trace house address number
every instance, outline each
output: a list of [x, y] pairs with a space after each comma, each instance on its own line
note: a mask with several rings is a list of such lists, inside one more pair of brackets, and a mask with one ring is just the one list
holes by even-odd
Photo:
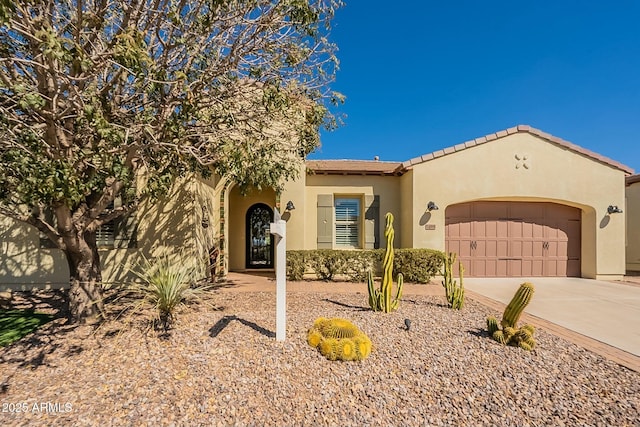
[[436, 225], [434, 224], [426, 224], [425, 226], [425, 230], [434, 230], [436, 229]]

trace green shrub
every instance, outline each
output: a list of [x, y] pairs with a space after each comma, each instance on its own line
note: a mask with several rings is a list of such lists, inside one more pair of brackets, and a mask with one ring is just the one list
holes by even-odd
[[343, 269], [342, 274], [346, 276], [347, 280], [354, 282], [364, 282], [367, 280], [369, 271], [376, 272], [380, 270], [380, 266], [384, 252], [384, 250], [363, 250], [361, 251], [344, 251], [345, 261], [345, 265]]
[[307, 251], [301, 250], [291, 250], [287, 252], [287, 276], [288, 280], [294, 281], [298, 281], [303, 280], [304, 274], [306, 270], [306, 264], [305, 255]]
[[398, 273], [402, 272], [405, 282], [420, 283], [428, 283], [430, 279], [441, 271], [445, 255], [443, 252], [431, 249], [399, 249], [395, 251], [394, 269], [393, 274], [395, 277]]
[[308, 260], [309, 266], [313, 271], [318, 279], [328, 281], [334, 280], [334, 276], [342, 273], [345, 269], [347, 257], [344, 253], [345, 251], [322, 249], [308, 251]]
[[[314, 273], [319, 280], [334, 280], [336, 275], [340, 275], [353, 282], [366, 282], [369, 270], [377, 274], [381, 272], [384, 249], [364, 250], [342, 250], [321, 249], [317, 250], [293, 250], [287, 251], [287, 274], [288, 280], [296, 281], [302, 280], [306, 272]], [[405, 281], [416, 283], [428, 283], [431, 278], [440, 272], [444, 258], [444, 252], [428, 249], [399, 249], [395, 251], [394, 277], [401, 271], [404, 275]]]

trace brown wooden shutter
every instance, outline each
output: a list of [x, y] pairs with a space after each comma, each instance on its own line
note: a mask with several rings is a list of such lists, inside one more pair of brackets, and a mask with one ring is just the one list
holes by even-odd
[[379, 216], [380, 196], [376, 195], [365, 195], [365, 220], [364, 224], [365, 236], [365, 240], [364, 249], [376, 249], [380, 247], [379, 220]]
[[333, 229], [334, 225], [333, 210], [333, 194], [323, 195], [322, 194], [317, 196], [317, 249], [331, 249], [333, 246]]

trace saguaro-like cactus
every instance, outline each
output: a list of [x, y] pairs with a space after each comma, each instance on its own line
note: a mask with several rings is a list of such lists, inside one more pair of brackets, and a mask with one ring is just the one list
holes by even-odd
[[535, 329], [532, 325], [526, 324], [517, 329], [517, 323], [524, 309], [530, 301], [534, 292], [534, 286], [530, 283], [526, 282], [521, 285], [512, 299], [506, 308], [500, 325], [502, 329], [498, 326], [498, 322], [496, 318], [492, 316], [487, 318], [487, 327], [489, 334], [494, 340], [503, 344], [518, 346], [526, 350], [532, 350], [536, 343], [533, 337]]
[[444, 259], [443, 268], [443, 280], [442, 284], [445, 289], [445, 294], [450, 308], [460, 310], [464, 304], [464, 295], [463, 276], [464, 268], [461, 262], [459, 264], [459, 286], [456, 280], [453, 279], [453, 275], [452, 268], [455, 263], [457, 256], [455, 253], [450, 252]]
[[505, 310], [501, 321], [501, 325], [503, 328], [510, 327], [515, 328], [520, 317], [525, 307], [529, 304], [534, 292], [534, 285], [526, 281], [525, 283], [521, 284], [519, 288]]
[[372, 271], [369, 272], [368, 283], [369, 305], [375, 311], [391, 312], [398, 308], [400, 299], [402, 295], [403, 283], [403, 276], [400, 272], [397, 277], [397, 290], [395, 295], [392, 299], [393, 276], [392, 278], [394, 257], [393, 240], [394, 240], [393, 217], [392, 213], [386, 213], [386, 222], [385, 235], [387, 244], [383, 264], [383, 275], [380, 289], [374, 289], [374, 281]]

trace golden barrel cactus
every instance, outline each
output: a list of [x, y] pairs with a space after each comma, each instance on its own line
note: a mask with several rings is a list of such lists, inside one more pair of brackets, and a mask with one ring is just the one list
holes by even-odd
[[346, 319], [336, 318], [318, 318], [308, 332], [307, 337], [307, 341], [310, 346], [318, 349], [323, 356], [330, 360], [338, 360], [347, 361], [364, 360], [371, 352], [371, 342], [369, 338], [352, 323]]

